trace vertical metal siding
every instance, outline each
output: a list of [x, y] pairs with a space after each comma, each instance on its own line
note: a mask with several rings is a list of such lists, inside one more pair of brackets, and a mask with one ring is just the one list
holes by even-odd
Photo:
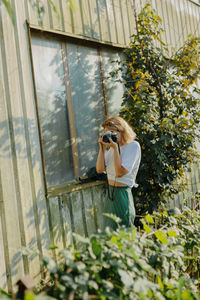
[[37, 250], [41, 250], [41, 243], [42, 229], [39, 233], [39, 227], [45, 226], [44, 217], [43, 215], [39, 223], [39, 214], [37, 210], [41, 206], [42, 196], [41, 186], [42, 178], [40, 172], [40, 151], [37, 143], [38, 139], [37, 132], [37, 122], [35, 118], [35, 114], [30, 65], [27, 37], [27, 33], [24, 29], [25, 13], [27, 13], [22, 1], [12, 2], [16, 20], [16, 26], [12, 25], [9, 17], [4, 8], [2, 7], [0, 24], [1, 40], [1, 67], [0, 75], [3, 87], [0, 100], [1, 114], [1, 154], [0, 161], [2, 181], [1, 224], [4, 247], [4, 252], [1, 257], [5, 256], [6, 271], [0, 275], [7, 278], [7, 287], [1, 286], [10, 289], [24, 272], [31, 272], [33, 276], [37, 276], [40, 271], [39, 261], [38, 257], [29, 259], [26, 255], [22, 255], [21, 248], [27, 246]]
[[114, 43], [118, 43], [117, 28], [116, 23], [115, 12], [113, 2], [113, 0], [112, 0], [105, 2], [107, 3], [107, 7], [109, 23], [109, 29], [110, 41]]
[[[28, 96], [28, 92], [25, 87], [25, 80], [26, 76], [25, 71], [22, 67], [23, 65], [23, 60], [26, 55], [27, 51], [26, 42], [27, 42], [26, 38], [22, 34], [20, 25], [17, 21], [14, 28], [15, 32], [15, 39], [17, 58], [19, 74], [20, 74], [19, 79], [20, 95], [22, 108], [20, 113], [23, 120], [24, 132], [24, 139], [23, 144], [26, 148], [23, 155], [25, 155], [27, 161], [27, 165], [23, 175], [21, 175], [21, 178], [23, 189], [25, 189], [25, 185], [27, 184], [26, 190], [24, 190], [24, 194], [22, 198], [21, 206], [23, 223], [25, 223], [20, 226], [24, 226], [23, 239], [24, 237], [24, 246], [29, 246], [35, 249], [39, 249], [41, 258], [42, 249], [41, 245], [39, 229], [39, 223], [37, 209], [36, 196], [34, 180], [32, 160], [31, 157], [31, 149], [29, 132], [28, 121], [28, 115], [26, 105], [26, 97]], [[40, 269], [38, 269], [38, 257], [28, 262], [28, 257], [24, 256], [25, 266], [25, 273], [30, 272], [36, 275], [39, 273]], [[19, 20], [19, 16], [25, 18], [25, 10], [22, 1], [16, 8], [13, 0], [13, 7], [15, 8], [16, 16], [16, 20]], [[31, 226], [30, 221], [26, 216], [32, 217], [35, 221]], [[27, 174], [30, 176], [27, 179]], [[24, 164], [24, 160], [22, 163]]]
[[[22, 256], [19, 252], [23, 239], [22, 235], [24, 235], [23, 224], [19, 224], [19, 219], [21, 215], [21, 209], [18, 203], [21, 201], [20, 196], [19, 175], [16, 150], [17, 147], [15, 137], [14, 127], [17, 129], [20, 136], [20, 119], [12, 113], [13, 95], [17, 101], [19, 97], [17, 93], [18, 82], [15, 81], [17, 76], [16, 53], [16, 49], [14, 41], [14, 36], [13, 27], [9, 18], [9, 17], [3, 9], [0, 22], [1, 42], [2, 71], [2, 78], [4, 89], [4, 94], [0, 97], [1, 107], [4, 111], [3, 122], [1, 118], [1, 129], [3, 136], [3, 144], [1, 145], [3, 152], [1, 155], [1, 174], [3, 202], [4, 215], [5, 219], [4, 236], [6, 233], [8, 254], [9, 260], [9, 270], [11, 273], [7, 275], [12, 278], [12, 282], [16, 280], [18, 274], [24, 272], [24, 268]], [[15, 258], [18, 252], [17, 261]], [[15, 233], [13, 229], [18, 230]]]
[[84, 236], [88, 236], [99, 228], [103, 230], [103, 220], [102, 220], [104, 192], [101, 185], [76, 191], [69, 193], [63, 193], [59, 196], [51, 196], [49, 199], [50, 223], [51, 241], [52, 245], [56, 245], [60, 249], [61, 249], [70, 243], [75, 242], [71, 232], [75, 232], [79, 234]]
[[[134, 15], [133, 13], [135, 5], [137, 13], [145, 5], [146, 1], [142, 0], [76, 0], [76, 4], [72, 10], [65, 0], [58, 0], [54, 1], [58, 11], [60, 19], [49, 4], [47, 0], [43, 0], [45, 12], [43, 19], [43, 27], [77, 34], [105, 41], [116, 42], [123, 45], [129, 43], [130, 37], [134, 30]], [[188, 34], [199, 34], [200, 27], [199, 16], [200, 6], [189, 0], [160, 0], [151, 0], [154, 8], [158, 10], [163, 20], [164, 29], [166, 30], [167, 42], [171, 47], [179, 47], [183, 41], [187, 38]], [[36, 11], [34, 10], [29, 1], [28, 6], [29, 15], [27, 17], [32, 25], [39, 25]]]
[[1, 272], [0, 275], [0, 285], [2, 289], [11, 289], [12, 287], [11, 278], [11, 274], [9, 262], [8, 242], [7, 237], [6, 222], [5, 217], [5, 213], [3, 197], [2, 185], [1, 176], [1, 172], [0, 174], [0, 254], [1, 252], [0, 267]]
[[[0, 262], [0, 287], [10, 291], [20, 276], [29, 271], [36, 278], [40, 270], [39, 259], [48, 253], [49, 244], [56, 244], [61, 248], [67, 244], [68, 240], [74, 241], [70, 231], [75, 231], [86, 236], [99, 227], [103, 229], [102, 213], [104, 196], [101, 186], [94, 187], [46, 199], [45, 194], [39, 141], [37, 120], [32, 77], [28, 38], [28, 34], [25, 23], [26, 19], [32, 24], [46, 28], [89, 37], [102, 41], [106, 41], [123, 45], [129, 43], [130, 35], [135, 32], [134, 4], [138, 13], [146, 1], [134, 0], [76, 0], [77, 6], [72, 10], [65, 0], [58, 0], [54, 1], [60, 15], [59, 19], [47, 0], [43, 0], [45, 11], [42, 26], [40, 23], [36, 12], [27, 0], [22, 1], [12, 0], [12, 4], [17, 21], [14, 28], [3, 4], [0, 8], [0, 96], [0, 139], [1, 143], [0, 164]], [[163, 26], [166, 31], [165, 39], [167, 43], [174, 47], [180, 47], [189, 33], [200, 36], [200, 6], [188, 0], [152, 0], [153, 5], [158, 11], [163, 20]], [[200, 167], [198, 163], [187, 177], [186, 185], [193, 194], [200, 189]], [[22, 246], [39, 251], [39, 257], [30, 258], [21, 252]], [[177, 195], [176, 204], [180, 206], [187, 193]]]
[[73, 30], [72, 31], [73, 25], [72, 14], [68, 4], [67, 5], [67, 1], [63, 0], [61, 0], [61, 15], [63, 31], [68, 32], [72, 32]]
[[101, 39], [101, 31], [99, 19], [99, 16], [97, 2], [99, 0], [89, 0], [89, 5], [88, 5], [90, 10], [91, 20], [91, 37], [98, 40]]

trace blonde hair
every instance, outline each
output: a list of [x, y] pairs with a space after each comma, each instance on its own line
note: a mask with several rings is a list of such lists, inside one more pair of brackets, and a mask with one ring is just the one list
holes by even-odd
[[102, 127], [108, 127], [112, 130], [116, 130], [122, 133], [122, 144], [127, 144], [134, 140], [136, 138], [136, 134], [132, 129], [128, 123], [122, 118], [118, 116], [112, 116], [108, 118], [102, 123]]

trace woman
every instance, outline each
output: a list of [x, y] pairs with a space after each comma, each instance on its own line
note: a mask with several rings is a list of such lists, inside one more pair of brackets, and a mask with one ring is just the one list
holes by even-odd
[[[125, 225], [127, 227], [134, 226], [135, 210], [131, 188], [133, 187], [137, 187], [136, 181], [136, 177], [140, 163], [141, 157], [141, 149], [139, 143], [135, 139], [136, 135], [126, 121], [122, 118], [118, 116], [111, 116], [102, 125], [104, 132], [100, 136], [98, 141], [100, 146], [96, 166], [97, 173], [107, 172], [108, 188], [104, 212], [114, 214], [121, 219], [121, 225]], [[112, 131], [113, 137], [116, 133], [117, 141], [116, 143], [114, 138], [108, 138], [108, 142], [105, 142], [105, 134], [107, 137], [107, 131]], [[105, 225], [113, 227], [113, 222], [107, 218], [105, 220]]]

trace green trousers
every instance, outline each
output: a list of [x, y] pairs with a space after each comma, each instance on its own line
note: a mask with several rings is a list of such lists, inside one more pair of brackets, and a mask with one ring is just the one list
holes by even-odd
[[[127, 186], [123, 187], [111, 186], [108, 185], [105, 202], [104, 205], [104, 212], [106, 213], [113, 214], [120, 218], [121, 220], [120, 225], [125, 225], [126, 227], [130, 227], [134, 225], [135, 214], [135, 210], [133, 198], [131, 188]], [[113, 229], [116, 229], [117, 225], [114, 221], [106, 216], [104, 216], [104, 223], [105, 227], [109, 226]]]

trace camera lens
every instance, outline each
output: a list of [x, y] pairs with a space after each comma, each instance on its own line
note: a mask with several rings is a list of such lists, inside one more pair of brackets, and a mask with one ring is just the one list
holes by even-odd
[[109, 137], [106, 135], [104, 135], [103, 138], [103, 142], [107, 143], [111, 142], [109, 140]]
[[112, 142], [117, 142], [117, 134], [115, 132], [109, 131], [105, 131], [103, 134], [102, 140], [104, 141], [102, 142], [109, 143], [110, 143], [109, 139], [111, 139], [114, 141]]

